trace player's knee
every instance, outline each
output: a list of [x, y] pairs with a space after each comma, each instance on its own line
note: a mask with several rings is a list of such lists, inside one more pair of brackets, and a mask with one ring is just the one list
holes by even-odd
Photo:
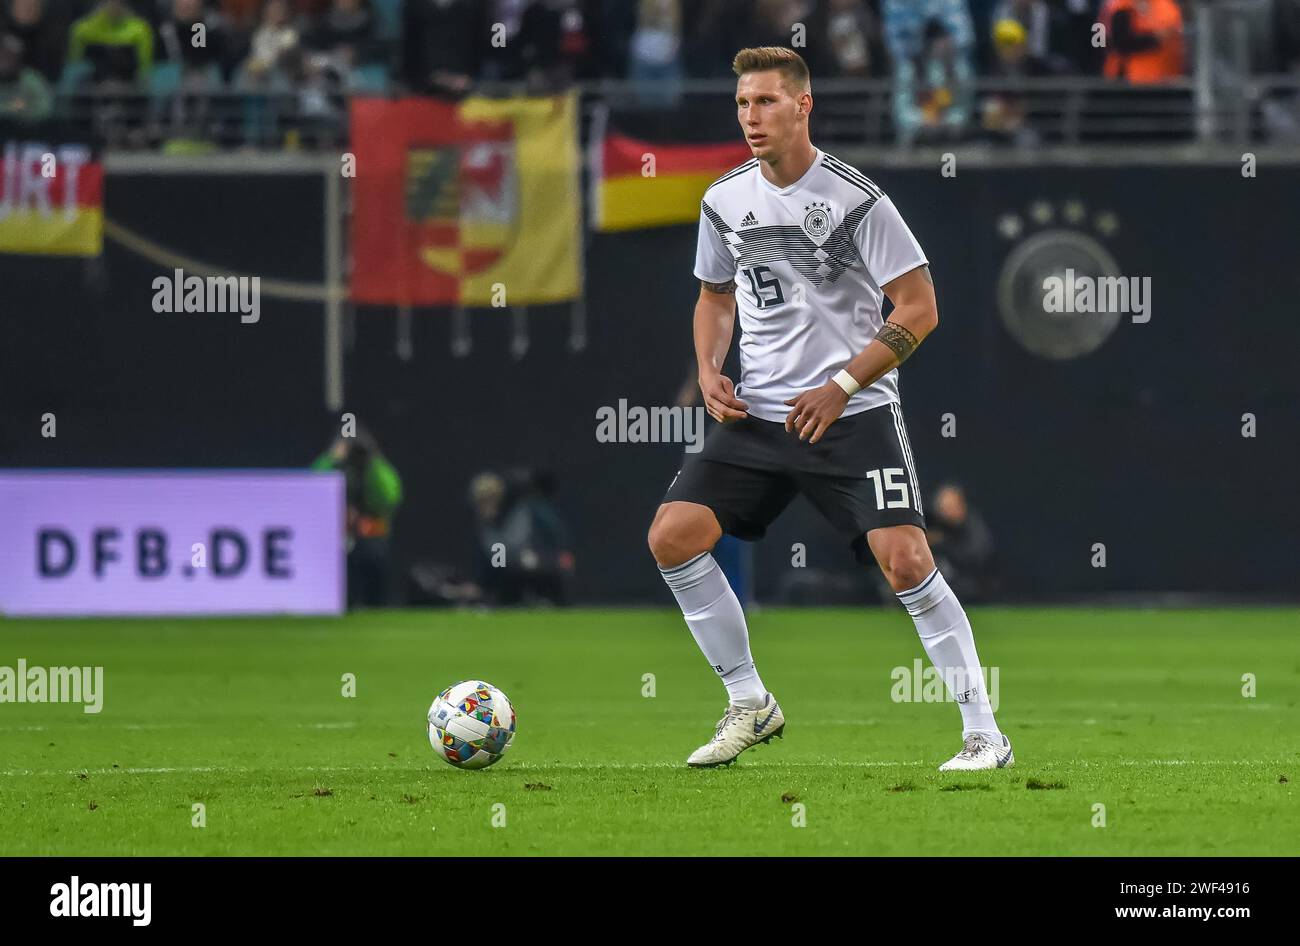
[[933, 560], [924, 542], [900, 542], [887, 549], [879, 562], [887, 580], [895, 592], [901, 592], [915, 587], [925, 580], [934, 568]]
[[656, 561], [661, 567], [668, 568], [681, 564], [712, 547], [717, 540], [717, 535], [710, 535], [709, 522], [702, 516], [665, 506], [661, 506], [650, 528], [647, 539], [650, 550]]
[[679, 522], [668, 516], [657, 516], [650, 528], [648, 535], [648, 546], [657, 563], [662, 567], [668, 568], [682, 563], [692, 557], [686, 550], [689, 544], [686, 533]]

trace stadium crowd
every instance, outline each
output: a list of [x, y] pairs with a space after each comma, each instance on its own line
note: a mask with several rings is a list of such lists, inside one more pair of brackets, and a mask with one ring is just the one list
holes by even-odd
[[[541, 92], [585, 80], [622, 78], [670, 84], [680, 79], [726, 76], [736, 47], [770, 44], [793, 45], [805, 56], [815, 76], [891, 79], [896, 83], [895, 118], [901, 130], [968, 122], [972, 81], [979, 76], [1014, 78], [1057, 75], [1104, 76], [1132, 84], [1150, 84], [1185, 73], [1190, 0], [763, 0], [93, 0], [0, 0], [0, 116], [28, 121], [45, 119], [62, 98], [92, 97], [97, 118], [131, 95], [164, 102], [158, 121], [194, 129], [209, 123], [206, 99], [219, 92], [249, 99], [237, 117], [254, 144], [282, 98], [309, 125], [338, 126], [344, 94], [357, 92], [459, 95], [487, 83], [520, 83]], [[1300, 71], [1300, 0], [1260, 0], [1272, 48], [1261, 69]], [[1109, 40], [1102, 49], [1092, 42], [1096, 23], [1106, 24]]]

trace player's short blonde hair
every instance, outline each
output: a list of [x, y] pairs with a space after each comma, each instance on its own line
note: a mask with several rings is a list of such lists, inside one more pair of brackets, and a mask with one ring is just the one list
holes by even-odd
[[811, 91], [810, 72], [803, 58], [792, 49], [785, 47], [767, 46], [741, 49], [736, 55], [733, 61], [733, 72], [738, 76], [753, 72], [775, 70], [780, 72], [788, 88], [797, 93]]

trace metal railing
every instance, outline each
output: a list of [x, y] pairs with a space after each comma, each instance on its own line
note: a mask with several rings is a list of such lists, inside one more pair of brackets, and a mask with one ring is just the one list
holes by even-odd
[[[1075, 147], [1190, 142], [1243, 145], [1300, 143], [1300, 76], [1249, 76], [1228, 86], [1185, 78], [1157, 86], [1131, 86], [1097, 78], [1046, 78], [1024, 81], [983, 78], [971, 83], [969, 117], [961, 126], [911, 135], [899, 132], [893, 83], [886, 81], [825, 80], [815, 84], [813, 122], [817, 140], [833, 147], [983, 141], [1006, 145]], [[65, 127], [106, 140], [111, 148], [144, 150], [189, 143], [203, 148], [332, 149], [347, 145], [349, 92], [290, 91], [248, 94], [219, 89], [183, 88], [166, 94], [73, 92], [58, 97], [58, 114]], [[661, 137], [676, 130], [686, 137], [724, 139], [732, 133], [734, 82], [724, 79], [645, 84], [628, 81], [599, 81], [579, 86], [585, 104], [604, 103], [622, 129], [634, 134], [640, 124], [653, 124]], [[1009, 104], [1024, 116], [1015, 128], [997, 130], [985, 120], [992, 110]], [[493, 95], [523, 94], [521, 86], [485, 85], [479, 91]]]

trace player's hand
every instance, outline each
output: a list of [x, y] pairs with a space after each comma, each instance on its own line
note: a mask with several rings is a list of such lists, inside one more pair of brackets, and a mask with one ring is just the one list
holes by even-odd
[[803, 393], [783, 403], [793, 406], [785, 421], [785, 429], [789, 432], [798, 431], [800, 440], [808, 439], [809, 443], [817, 443], [826, 430], [840, 417], [849, 399], [844, 390], [832, 380], [821, 387]]
[[718, 374], [700, 379], [700, 386], [706, 409], [711, 416], [720, 423], [727, 423], [747, 417], [747, 404], [736, 397], [733, 382], [723, 375]]

